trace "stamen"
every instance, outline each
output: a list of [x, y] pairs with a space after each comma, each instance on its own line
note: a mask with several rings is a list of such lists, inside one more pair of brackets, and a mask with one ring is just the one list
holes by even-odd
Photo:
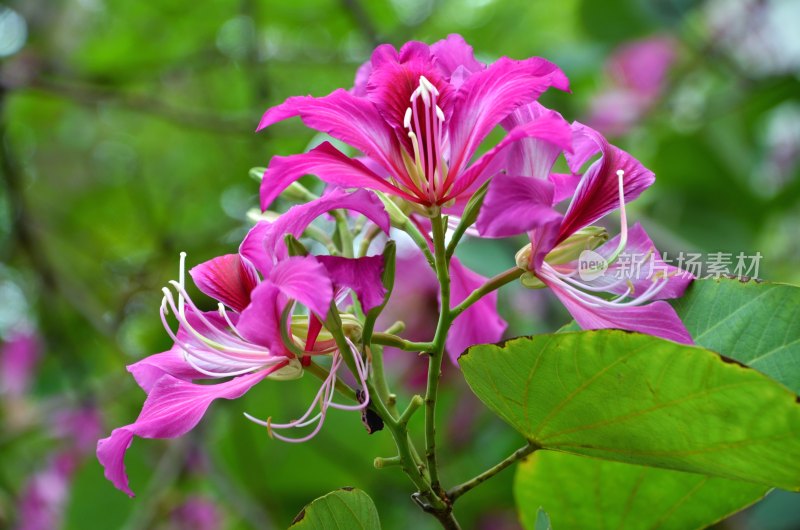
[[410, 129], [412, 113], [412, 110], [410, 106], [405, 112], [403, 124], [405, 128]]
[[620, 212], [620, 221], [621, 225], [620, 232], [620, 240], [618, 246], [608, 259], [608, 263], [613, 263], [619, 256], [625, 248], [627, 244], [627, 222], [624, 193], [624, 170], [620, 169], [616, 173], [618, 177]]

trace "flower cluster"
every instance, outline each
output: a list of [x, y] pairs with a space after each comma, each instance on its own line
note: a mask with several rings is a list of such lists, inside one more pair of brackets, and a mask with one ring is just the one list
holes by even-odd
[[[519, 277], [528, 288], [549, 288], [584, 329], [623, 328], [691, 344], [691, 338], [671, 307], [660, 299], [680, 296], [690, 279], [665, 263], [658, 277], [615, 273], [622, 252], [659, 255], [642, 227], [627, 225], [626, 202], [636, 199], [654, 180], [654, 175], [629, 154], [609, 144], [597, 131], [579, 123], [571, 123], [536, 101], [548, 89], [568, 90], [568, 79], [557, 66], [541, 58], [518, 60], [502, 58], [489, 65], [479, 62], [461, 36], [453, 35], [432, 45], [410, 41], [399, 50], [382, 44], [358, 71], [352, 90], [339, 89], [324, 97], [293, 97], [263, 114], [258, 130], [292, 117], [358, 151], [354, 157], [325, 142], [306, 153], [274, 157], [264, 172], [260, 192], [262, 210], [267, 210], [281, 194], [308, 199], [280, 215], [254, 225], [236, 253], [215, 258], [189, 270], [197, 289], [218, 302], [218, 310], [205, 312], [187, 294], [182, 254], [180, 278], [165, 289], [160, 315], [175, 346], [128, 367], [147, 396], [139, 418], [99, 442], [97, 452], [109, 480], [131, 496], [123, 458], [134, 437], [169, 438], [183, 435], [198, 423], [213, 400], [238, 398], [260, 381], [297, 378], [310, 371], [323, 381], [306, 414], [283, 424], [246, 415], [279, 440], [305, 441], [318, 432], [330, 407], [371, 412], [372, 335], [382, 334], [385, 345], [401, 344], [427, 354], [437, 343], [415, 343], [373, 328], [393, 289], [394, 253], [370, 254], [372, 239], [409, 233], [421, 260], [435, 269], [419, 289], [439, 289], [439, 313], [452, 315], [434, 327], [452, 359], [473, 344], [500, 341], [507, 325], [498, 314], [496, 287]], [[452, 255], [462, 235], [499, 239], [527, 234], [531, 243], [508, 261], [512, 271], [492, 281], [468, 269]], [[334, 401], [334, 390], [350, 389], [338, 376], [345, 364], [358, 385], [357, 402], [347, 406]], [[579, 275], [579, 256], [586, 251], [594, 252], [608, 264], [609, 273]], [[328, 185], [321, 198], [313, 195], [295, 181], [310, 173]], [[619, 235], [613, 238], [595, 223], [617, 209], [621, 218]], [[497, 144], [484, 151], [478, 148], [498, 125], [507, 131]], [[559, 156], [566, 156], [568, 174], [552, 172]], [[395, 289], [402, 298], [417, 287], [413, 280]], [[277, 432], [292, 428], [305, 429], [297, 439]]]

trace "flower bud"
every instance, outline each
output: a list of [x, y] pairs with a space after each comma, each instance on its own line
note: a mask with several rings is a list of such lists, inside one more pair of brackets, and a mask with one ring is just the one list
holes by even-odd
[[605, 228], [594, 226], [590, 226], [577, 231], [562, 242], [558, 246], [548, 253], [545, 259], [549, 264], [554, 265], [569, 263], [578, 259], [582, 252], [595, 249], [608, 240], [608, 233]]
[[532, 244], [529, 243], [517, 252], [515, 256], [515, 260], [517, 267], [523, 270], [529, 270], [531, 267]]

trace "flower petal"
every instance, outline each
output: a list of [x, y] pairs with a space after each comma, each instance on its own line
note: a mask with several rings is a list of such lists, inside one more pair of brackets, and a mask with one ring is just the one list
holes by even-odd
[[[500, 340], [508, 324], [499, 315], [497, 309], [497, 292], [495, 291], [480, 299], [455, 319], [446, 341], [446, 347], [452, 361], [457, 365], [457, 358], [464, 350], [476, 344], [493, 343]], [[465, 299], [477, 288], [484, 284], [487, 279], [464, 266], [458, 259], [453, 258], [450, 266], [451, 288], [451, 303], [454, 307]]]
[[324, 320], [328, 312], [330, 304], [333, 299], [333, 287], [326, 268], [313, 256], [296, 256], [281, 260], [270, 272], [268, 281], [274, 284], [285, 296], [298, 302], [307, 307]]
[[533, 164], [535, 173], [542, 173], [545, 178], [561, 150], [569, 150], [572, 134], [569, 124], [557, 113], [552, 111], [543, 114], [531, 121], [520, 124], [509, 132], [498, 144], [483, 155], [460, 176], [452, 172], [449, 175], [455, 178], [455, 182], [447, 197], [452, 198], [457, 197], [466, 191], [474, 191], [488, 179], [492, 177], [502, 170], [509, 172], [510, 164], [516, 163], [519, 167], [520, 161], [509, 158], [508, 154], [519, 143], [525, 141], [535, 142], [535, 146], [541, 150], [537, 153], [543, 158]]
[[[608, 291], [618, 294], [625, 293], [630, 283], [634, 288], [630, 296], [638, 296], [648, 289], [654, 281], [662, 281], [665, 276], [668, 283], [658, 292], [657, 299], [679, 298], [694, 278], [691, 274], [664, 262], [655, 246], [638, 222], [628, 230], [626, 247], [615, 262], [610, 265], [603, 275], [587, 283], [595, 287], [608, 286]], [[614, 253], [619, 244], [620, 236], [618, 235], [595, 250], [596, 253], [607, 259]]]
[[340, 189], [335, 189], [318, 199], [308, 203], [292, 207], [264, 230], [264, 238], [263, 245], [268, 256], [272, 256], [274, 260], [287, 256], [284, 241], [285, 234], [289, 234], [299, 238], [310, 223], [331, 210], [342, 209], [358, 212], [364, 215], [388, 234], [390, 224], [389, 216], [380, 200], [371, 192], [364, 190], [360, 190], [350, 193]]
[[553, 205], [557, 204], [573, 196], [576, 189], [580, 181], [580, 175], [569, 174], [551, 173], [548, 178], [554, 187]]
[[157, 381], [166, 374], [181, 380], [190, 381], [209, 377], [193, 368], [185, 361], [182, 348], [175, 344], [170, 350], [149, 356], [133, 364], [127, 366], [127, 370], [131, 373], [137, 383], [146, 393], [150, 392]]
[[482, 237], [509, 237], [526, 232], [541, 224], [562, 217], [559, 213], [552, 209], [553, 199], [553, 185], [547, 180], [521, 176], [498, 175], [491, 182], [476, 222], [476, 226]]
[[[573, 126], [579, 146], [576, 151], [578, 159], [588, 159], [587, 139], [594, 143], [594, 153], [599, 151], [602, 156], [590, 166], [581, 179], [565, 217], [559, 236], [560, 241], [565, 239], [578, 230], [593, 223], [619, 207], [619, 186], [616, 171], [624, 170], [623, 186], [625, 202], [633, 201], [654, 182], [655, 176], [632, 156], [626, 152], [609, 144], [601, 135], [592, 129], [576, 122]], [[572, 165], [576, 160], [570, 161], [569, 154], [568, 159]]]
[[273, 262], [272, 257], [266, 253], [264, 242], [267, 232], [271, 223], [264, 221], [260, 221], [250, 229], [240, 245], [239, 250], [240, 256], [249, 262], [264, 276], [268, 273], [272, 266]]
[[431, 53], [434, 57], [434, 62], [442, 74], [452, 83], [452, 77], [455, 72], [460, 69], [470, 74], [483, 70], [486, 66], [475, 59], [473, 49], [460, 34], [450, 34], [446, 38], [439, 41], [430, 46]]
[[392, 130], [387, 124], [373, 103], [362, 97], [358, 97], [343, 89], [338, 89], [327, 96], [320, 98], [302, 96], [289, 98], [284, 103], [270, 109], [262, 117], [258, 130], [290, 117], [300, 116], [306, 126], [329, 135], [355, 148], [378, 161], [387, 169], [395, 173], [402, 167], [402, 161], [399, 157], [397, 138]]
[[260, 189], [261, 210], [266, 210], [279, 195], [292, 183], [307, 174], [314, 174], [325, 182], [345, 187], [367, 188], [382, 191], [409, 199], [413, 197], [394, 186], [370, 170], [360, 162], [345, 155], [328, 142], [322, 144], [306, 153], [283, 157], [279, 156], [273, 157], [263, 177]]
[[166, 375], [157, 382], [148, 396], [137, 420], [132, 424], [115, 429], [109, 437], [99, 440], [97, 446], [97, 457], [104, 469], [105, 476], [118, 488], [130, 496], [134, 495], [129, 485], [124, 463], [124, 456], [132, 441], [134, 435], [143, 438], [174, 438], [182, 435], [195, 427], [205, 413], [209, 405], [216, 399], [237, 399], [276, 368], [235, 378], [227, 382], [211, 385], [197, 385]]
[[684, 344], [694, 344], [690, 335], [673, 308], [667, 302], [659, 301], [640, 306], [612, 308], [593, 306], [572, 296], [555, 282], [545, 281], [581, 327], [588, 330], [612, 328], [638, 332], [656, 336]]
[[467, 165], [481, 142], [489, 132], [519, 106], [532, 102], [548, 88], [552, 86], [565, 90], [569, 86], [566, 77], [555, 65], [541, 58], [532, 58], [522, 61], [516, 61], [506, 58], [502, 58], [483, 70], [474, 74], [467, 79], [455, 95], [454, 109], [449, 126], [451, 153], [450, 171], [458, 173]]
[[410, 154], [411, 146], [403, 123], [406, 110], [410, 107], [410, 99], [413, 92], [418, 88], [422, 75], [439, 90], [437, 102], [447, 117], [450, 115], [451, 96], [451, 88], [435, 65], [428, 46], [422, 42], [412, 41], [405, 44], [398, 53], [389, 45], [379, 46], [372, 55], [372, 70], [367, 85], [367, 98], [374, 103], [386, 122], [394, 129], [396, 134]]
[[335, 288], [345, 288], [352, 289], [356, 294], [365, 312], [382, 304], [385, 296], [386, 290], [382, 282], [382, 276], [384, 268], [383, 257], [379, 255], [354, 259], [332, 256], [317, 256], [318, 261], [326, 268]]
[[203, 293], [223, 303], [230, 308], [240, 312], [249, 304], [250, 293], [258, 282], [257, 274], [250, 264], [242, 260], [239, 254], [226, 254], [212, 259], [194, 267], [189, 272], [198, 288]]

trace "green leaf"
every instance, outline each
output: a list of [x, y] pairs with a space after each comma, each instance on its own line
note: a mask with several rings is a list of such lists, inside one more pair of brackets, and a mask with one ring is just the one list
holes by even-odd
[[514, 491], [524, 528], [539, 530], [539, 515], [535, 507], [541, 505], [546, 506], [556, 528], [560, 530], [595, 528], [637, 530], [690, 530], [704, 528], [761, 499], [769, 489], [761, 485], [701, 475], [574, 456], [564, 453], [539, 451], [518, 466], [515, 480]]
[[491, 409], [540, 447], [611, 460], [738, 479], [788, 489], [800, 489], [800, 407], [794, 394], [759, 372], [726, 360], [715, 353], [649, 336], [615, 330], [603, 330], [538, 336], [511, 340], [503, 345], [478, 345], [459, 358], [466, 380], [474, 392]]
[[800, 394], [800, 288], [794, 286], [753, 281], [745, 282], [728, 279], [713, 280], [696, 280], [690, 287], [683, 298], [676, 300], [673, 305], [697, 344], [723, 354], [760, 371], [781, 382], [795, 392]]
[[295, 518], [290, 528], [300, 530], [326, 530], [332, 528], [374, 530], [380, 530], [381, 527], [377, 511], [373, 502], [367, 494], [360, 490], [351, 488], [343, 488], [327, 494], [311, 502]]
[[551, 523], [549, 516], [543, 509], [542, 507], [539, 507], [536, 516], [536, 520], [534, 530], [552, 530]]

